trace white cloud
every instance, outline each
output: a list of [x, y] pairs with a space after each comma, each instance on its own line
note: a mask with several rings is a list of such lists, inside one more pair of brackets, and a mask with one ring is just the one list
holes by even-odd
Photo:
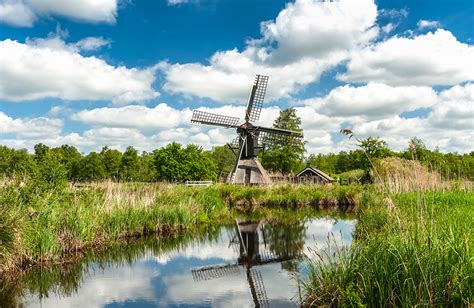
[[419, 20], [417, 23], [417, 25], [418, 29], [422, 30], [428, 28], [437, 28], [441, 27], [441, 25], [438, 21], [424, 20]]
[[0, 134], [15, 134], [17, 138], [24, 139], [28, 139], [43, 138], [60, 134], [63, 126], [63, 121], [59, 119], [55, 119], [42, 117], [37, 118], [15, 119], [12, 118], [0, 111]]
[[381, 27], [382, 31], [386, 34], [388, 34], [394, 30], [397, 26], [397, 25], [393, 23], [389, 23], [385, 25], [386, 26]]
[[354, 87], [349, 85], [341, 86], [334, 89], [325, 97], [321, 99], [309, 100], [306, 103], [314, 107], [324, 114], [332, 116], [359, 116], [372, 119], [399, 114], [404, 112], [411, 111], [424, 107], [429, 107], [435, 104], [437, 100], [437, 96], [431, 87], [421, 87], [413, 86], [393, 87], [377, 83], [370, 83], [366, 86]]
[[27, 5], [20, 1], [10, 0], [0, 1], [0, 22], [19, 27], [32, 27], [34, 22], [36, 19], [35, 15]]
[[135, 105], [118, 108], [110, 108], [106, 107], [89, 110], [83, 110], [73, 115], [72, 119], [91, 125], [102, 126], [125, 127], [148, 129], [172, 128], [184, 123], [189, 124], [193, 112], [189, 109], [177, 110], [162, 103], [153, 108], [149, 108], [145, 106], [139, 106]]
[[88, 51], [92, 51], [97, 50], [105, 46], [110, 46], [112, 42], [111, 41], [110, 39], [106, 39], [102, 37], [87, 37], [83, 39], [82, 39], [73, 45], [78, 48], [78, 50]]
[[461, 130], [465, 130], [470, 131], [470, 135], [473, 136], [474, 124], [474, 84], [470, 83], [463, 86], [455, 86], [440, 93], [439, 102], [434, 107], [428, 118], [428, 119], [433, 126], [443, 129], [455, 129], [459, 131], [458, 135], [462, 135]]
[[1, 57], [0, 74], [0, 99], [11, 101], [17, 101], [32, 100], [50, 97], [59, 98], [65, 100], [109, 100], [117, 104], [152, 99], [159, 95], [152, 87], [155, 77], [155, 68], [140, 69], [109, 65], [104, 60], [94, 57], [85, 57], [80, 54], [72, 47], [65, 44], [58, 36], [53, 38], [28, 40], [25, 44], [14, 41], [8, 39], [0, 42]]
[[117, 0], [92, 0], [70, 1], [44, 0], [4, 0], [0, 2], [0, 20], [5, 23], [15, 26], [26, 27], [31, 27], [35, 21], [41, 16], [58, 15], [85, 22], [100, 23], [107, 23], [111, 24], [115, 23], [117, 14]]
[[244, 50], [240, 52], [236, 49], [216, 52], [211, 58], [207, 66], [199, 63], [177, 64], [162, 63], [161, 67], [167, 79], [164, 87], [167, 91], [210, 98], [220, 101], [242, 101], [246, 99], [251, 85], [253, 76], [258, 73], [271, 76], [267, 92], [269, 100], [284, 97], [297, 91], [302, 86], [317, 80], [322, 72], [336, 65], [346, 58], [349, 51], [360, 45], [365, 45], [378, 34], [378, 28], [374, 27], [377, 12], [375, 3], [371, 0], [353, 1], [345, 0], [334, 2], [325, 2], [306, 0], [301, 0], [289, 4], [279, 14], [275, 21], [268, 21], [261, 24], [261, 39], [249, 40]]
[[363, 48], [353, 53], [347, 67], [347, 72], [338, 76], [340, 80], [348, 82], [378, 82], [396, 86], [403, 85], [411, 86], [416, 85], [420, 86], [441, 85], [453, 85], [465, 81], [474, 79], [474, 65], [472, 65], [474, 57], [474, 46], [459, 42], [449, 31], [440, 29], [433, 33], [429, 33], [410, 38], [396, 36], [370, 47]]

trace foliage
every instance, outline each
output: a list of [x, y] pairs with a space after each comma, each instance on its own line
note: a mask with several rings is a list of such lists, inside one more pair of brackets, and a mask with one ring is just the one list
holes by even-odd
[[195, 180], [203, 180], [210, 179], [215, 180], [217, 176], [215, 163], [211, 158], [210, 153], [203, 151], [201, 147], [194, 145], [189, 145], [184, 148], [179, 143], [171, 143], [165, 147], [155, 151], [154, 156], [154, 160], [156, 171], [156, 175], [157, 179], [163, 181], [163, 180], [172, 182], [176, 181]]
[[47, 151], [41, 158], [38, 164], [39, 167], [38, 172], [35, 177], [35, 185], [39, 186], [46, 189], [52, 189], [61, 188], [65, 186], [67, 182], [67, 171], [63, 164], [61, 163], [61, 159], [60, 155], [51, 151]]
[[[299, 171], [304, 165], [303, 161], [304, 157], [305, 149], [303, 141], [298, 141], [294, 143], [281, 141], [272, 143], [269, 148], [265, 152], [262, 162], [263, 166], [270, 171], [279, 172], [286, 174]], [[303, 131], [301, 127], [301, 119], [298, 117], [294, 108], [281, 110], [278, 118], [274, 122], [273, 127], [288, 130], [299, 132]]]

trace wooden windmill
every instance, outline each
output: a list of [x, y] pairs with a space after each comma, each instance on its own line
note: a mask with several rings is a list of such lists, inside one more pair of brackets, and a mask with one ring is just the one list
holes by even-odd
[[260, 117], [268, 81], [268, 76], [257, 75], [251, 90], [245, 114], [245, 122], [241, 124], [240, 118], [210, 113], [198, 110], [194, 110], [191, 122], [228, 128], [235, 128], [238, 136], [231, 144], [232, 148], [236, 149], [236, 159], [232, 170], [228, 177], [227, 181], [232, 184], [271, 184], [271, 180], [268, 174], [258, 160], [258, 150], [270, 146], [276, 142], [282, 144], [286, 144], [298, 142], [302, 139], [302, 134], [299, 132], [281, 129], [253, 125]]

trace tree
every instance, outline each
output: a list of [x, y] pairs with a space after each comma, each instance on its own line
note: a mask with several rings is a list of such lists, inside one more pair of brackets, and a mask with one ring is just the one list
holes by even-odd
[[73, 146], [67, 145], [63, 145], [60, 147], [51, 149], [51, 151], [56, 152], [59, 156], [61, 162], [67, 171], [67, 177], [71, 180], [75, 178], [78, 172], [79, 165], [80, 159], [81, 161], [82, 156], [78, 150]]
[[103, 147], [100, 153], [104, 167], [106, 177], [112, 179], [117, 180], [119, 179], [122, 161], [122, 153], [119, 151], [114, 149], [110, 149], [106, 146], [104, 147]]
[[46, 155], [49, 151], [50, 149], [49, 147], [41, 143], [34, 145], [34, 148], [35, 154], [34, 158], [36, 162], [40, 162]]
[[28, 153], [26, 149], [17, 150], [9, 148], [5, 146], [0, 146], [0, 174], [8, 177], [17, 176], [35, 176], [37, 172], [37, 166], [32, 156]]
[[67, 170], [61, 162], [61, 157], [59, 154], [52, 151], [47, 151], [41, 158], [38, 163], [39, 171], [37, 174], [35, 184], [43, 188], [50, 189], [61, 188], [65, 186], [67, 182]]
[[[274, 142], [265, 152], [262, 162], [265, 168], [272, 171], [278, 171], [284, 174], [297, 171], [303, 167], [303, 164], [305, 149], [303, 141], [298, 141], [291, 143], [283, 141], [281, 142]], [[273, 127], [283, 129], [301, 132], [303, 131], [301, 127], [301, 119], [298, 117], [294, 108], [290, 108], [281, 111], [279, 116], [275, 121]]]
[[121, 171], [120, 169], [121, 176], [120, 174], [121, 179], [127, 181], [131, 181], [135, 179], [137, 175], [139, 159], [137, 150], [131, 146], [128, 146], [122, 156], [121, 163]]
[[145, 150], [139, 158], [139, 164], [137, 176], [137, 180], [146, 182], [150, 182], [154, 180], [156, 175], [156, 172], [154, 164], [154, 158], [152, 153], [148, 153]]
[[361, 163], [361, 168], [367, 171], [371, 169], [372, 165], [370, 162], [370, 160], [374, 161], [380, 159], [391, 156], [393, 156], [393, 154], [389, 148], [387, 143], [379, 138], [368, 137], [368, 138], [359, 141], [358, 146], [365, 152], [366, 156]]
[[156, 176], [157, 180], [176, 181], [195, 180], [216, 179], [216, 167], [209, 152], [203, 152], [202, 148], [196, 145], [188, 145], [185, 149], [179, 144], [174, 142], [154, 152], [154, 160], [156, 171]]
[[101, 155], [95, 152], [90, 152], [88, 155], [82, 158], [79, 164], [78, 180], [85, 181], [95, 181], [103, 179], [106, 177], [106, 174]]
[[[236, 155], [228, 146], [217, 146], [212, 149], [211, 153], [211, 157], [215, 165], [218, 176], [219, 177], [221, 176], [226, 177], [232, 170]], [[217, 180], [225, 181], [225, 177]]]

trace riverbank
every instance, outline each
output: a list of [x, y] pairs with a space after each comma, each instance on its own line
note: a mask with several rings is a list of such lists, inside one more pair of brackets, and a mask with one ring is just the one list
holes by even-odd
[[459, 190], [446, 192], [419, 192], [396, 194], [392, 195], [393, 207], [380, 206], [387, 201], [379, 194], [365, 194], [357, 213], [358, 222], [354, 236], [357, 240], [353, 244], [350, 251], [346, 253], [336, 253], [329, 263], [323, 255], [314, 255], [309, 258], [309, 278], [301, 282], [306, 294], [305, 306], [355, 306], [359, 305], [378, 306], [469, 306], [474, 301], [474, 253], [472, 249], [474, 242], [473, 222], [474, 212], [474, 192]]
[[251, 213], [263, 215], [273, 212], [277, 215], [286, 209], [306, 209], [315, 210], [324, 209], [352, 211], [359, 203], [364, 188], [360, 186], [279, 186], [268, 188], [219, 185], [207, 188], [164, 184], [116, 183], [108, 182], [51, 189], [45, 189], [28, 182], [11, 181], [2, 183], [0, 187], [0, 239], [3, 243], [0, 247], [0, 272], [19, 270], [29, 266], [61, 262], [69, 256], [74, 256], [84, 249], [91, 248], [103, 249], [129, 238], [155, 233], [163, 235], [177, 234], [195, 230], [231, 220], [238, 213]]

